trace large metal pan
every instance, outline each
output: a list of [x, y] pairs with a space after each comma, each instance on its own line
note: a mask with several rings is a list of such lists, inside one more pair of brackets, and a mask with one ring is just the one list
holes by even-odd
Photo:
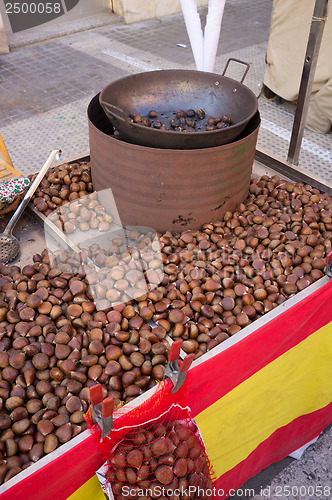
[[[118, 80], [105, 87], [100, 94], [100, 103], [112, 124], [126, 140], [132, 143], [150, 147], [173, 149], [197, 149], [218, 146], [234, 141], [257, 111], [257, 98], [247, 87], [240, 82], [218, 74], [188, 70], [159, 70], [161, 71], [146, 72], [133, 75]], [[228, 128], [209, 131], [203, 131], [187, 133], [151, 128], [134, 123], [129, 120], [130, 113], [136, 112], [146, 116], [150, 110], [155, 109], [160, 114], [164, 111], [182, 109], [186, 110], [191, 108], [196, 109], [201, 108], [205, 111], [207, 116], [215, 117], [225, 115], [230, 116], [233, 124]], [[227, 69], [227, 63], [223, 75]]]

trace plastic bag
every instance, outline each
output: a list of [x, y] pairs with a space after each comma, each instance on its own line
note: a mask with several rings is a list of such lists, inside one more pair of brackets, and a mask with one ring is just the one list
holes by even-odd
[[170, 395], [172, 384], [165, 380], [159, 387], [156, 393], [141, 405], [127, 413], [125, 407], [119, 411], [124, 413], [116, 422], [109, 439], [112, 444], [108, 459], [108, 472], [107, 476], [115, 500], [121, 500], [135, 498], [142, 500], [159, 499], [204, 499], [210, 496], [209, 492], [212, 488], [212, 471], [203, 442], [197, 426], [190, 415], [190, 408], [181, 404], [177, 399], [177, 394]]

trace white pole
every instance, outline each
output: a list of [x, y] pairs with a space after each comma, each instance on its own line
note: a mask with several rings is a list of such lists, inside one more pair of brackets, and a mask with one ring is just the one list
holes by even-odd
[[197, 4], [196, 0], [180, 0], [184, 18], [190, 42], [196, 65], [196, 69], [202, 71], [204, 67], [203, 60], [204, 47], [203, 34], [201, 25], [201, 21], [197, 9]]
[[204, 71], [213, 72], [215, 63], [220, 34], [221, 26], [224, 10], [226, 0], [209, 0], [208, 13], [206, 19], [206, 24], [204, 32], [204, 49], [203, 51]]

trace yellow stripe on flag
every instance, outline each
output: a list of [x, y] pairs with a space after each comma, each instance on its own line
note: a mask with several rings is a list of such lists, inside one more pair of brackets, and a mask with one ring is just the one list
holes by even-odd
[[[210, 460], [217, 478], [232, 469], [246, 458], [261, 443], [271, 436], [275, 430], [288, 424], [298, 417], [318, 410], [328, 405], [332, 400], [332, 322], [317, 331], [253, 375], [194, 418], [197, 423], [202, 434]], [[222, 384], [222, 380], [213, 382]], [[292, 334], [285, 331], [285, 335]]]
[[95, 475], [85, 483], [66, 500], [105, 500], [105, 496], [103, 492], [99, 481], [96, 475]]

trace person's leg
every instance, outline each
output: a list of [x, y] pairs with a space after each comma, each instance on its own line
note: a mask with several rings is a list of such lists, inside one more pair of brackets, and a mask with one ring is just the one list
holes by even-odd
[[306, 123], [306, 128], [313, 131], [324, 134], [328, 133], [331, 129], [332, 123], [332, 77], [316, 94], [312, 96], [310, 101], [309, 106]]

